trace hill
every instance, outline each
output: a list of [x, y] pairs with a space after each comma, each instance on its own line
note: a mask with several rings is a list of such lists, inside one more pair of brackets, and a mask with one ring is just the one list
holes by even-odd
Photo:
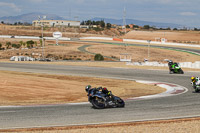
[[[36, 13], [21, 14], [23, 15], [13, 16], [8, 16], [2, 17], [1, 16], [0, 21], [4, 21], [4, 23], [10, 23], [12, 24], [16, 22], [20, 22], [25, 23], [23, 22], [32, 23], [33, 20], [37, 20], [38, 18], [38, 16], [46, 16], [46, 19], [49, 20], [66, 20], [66, 19], [54, 14], [47, 14], [35, 12]], [[162, 23], [156, 22], [144, 21], [132, 19], [126, 19], [126, 23], [129, 24], [135, 24], [141, 26], [148, 25], [153, 26], [159, 28], [169, 28], [167, 27], [174, 28], [178, 28], [183, 27], [182, 25], [170, 23]], [[122, 25], [123, 21], [123, 19], [119, 19], [103, 18], [93, 18], [92, 21], [96, 21], [103, 20], [107, 23], [115, 24], [120, 25]]]
[[[182, 25], [170, 23], [161, 23], [157, 22], [143, 21], [132, 19], [126, 19], [126, 24], [135, 24], [141, 26], [148, 25], [153, 26], [159, 28], [169, 28], [167, 27], [174, 28], [178, 28], [183, 27]], [[120, 25], [124, 24], [123, 23], [123, 19], [118, 19], [102, 18], [93, 18], [92, 21], [96, 21], [103, 20], [107, 23], [115, 24]]]
[[10, 23], [12, 24], [16, 22], [20, 22], [25, 23], [23, 22], [32, 23], [33, 20], [38, 20], [38, 16], [46, 16], [46, 19], [51, 20], [63, 20], [63, 18], [59, 16], [52, 14], [36, 13], [27, 13], [29, 14], [24, 14], [17, 16], [2, 17], [1, 16], [0, 21], [4, 21], [4, 23]]

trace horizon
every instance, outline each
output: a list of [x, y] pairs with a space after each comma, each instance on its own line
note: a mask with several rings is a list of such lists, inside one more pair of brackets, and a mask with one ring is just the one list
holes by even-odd
[[181, 2], [178, 0], [139, 0], [141, 1], [133, 0], [116, 0], [118, 1], [110, 0], [109, 1], [103, 0], [60, 0], [56, 1], [52, 0], [19, 0], [15, 1], [9, 0], [1, 0], [0, 5], [0, 10], [1, 12], [0, 17], [17, 16], [25, 14], [32, 13], [36, 12], [46, 14], [54, 14], [62, 17], [66, 19], [72, 20], [76, 17], [78, 21], [88, 20], [94, 18], [104, 18], [119, 19], [117, 20], [123, 19], [124, 6], [126, 9], [126, 19], [132, 19], [141, 21], [145, 21], [159, 23], [169, 23], [181, 25], [188, 27], [200, 27], [199, 23], [200, 19], [197, 14], [200, 14], [200, 10], [198, 7], [200, 1], [194, 0], [189, 1], [183, 0]]
[[[1, 17], [0, 16], [0, 21], [4, 21], [5, 23], [12, 24], [19, 22], [26, 23], [32, 23], [32, 21], [38, 20], [36, 19], [27, 21], [21, 21], [9, 22], [2, 20], [1, 19], [2, 18], [6, 18], [17, 17], [34, 14], [38, 14], [38, 15], [40, 14], [46, 16], [48, 18], [48, 15], [55, 15], [56, 17], [60, 17], [63, 19], [51, 19], [51, 16], [49, 19], [45, 19], [48, 20], [64, 20], [75, 21], [79, 21], [79, 20], [72, 20], [74, 19], [70, 20], [65, 18], [62, 18], [62, 17], [55, 14], [47, 14], [39, 12], [32, 12], [30, 13], [22, 14], [15, 16], [7, 16]], [[156, 24], [169, 24], [173, 25], [170, 27], [177, 28], [181, 28], [181, 27], [183, 28], [184, 26], [177, 24], [173, 23], [169, 23], [155, 22], [147, 21], [139, 20], [128, 18], [126, 18], [126, 22], [129, 24], [126, 25], [131, 24], [135, 24], [141, 26], [148, 25], [153, 26], [155, 25], [151, 25], [151, 23]], [[122, 25], [123, 18], [116, 19], [114, 18], [105, 18], [99, 17], [95, 17], [93, 18], [84, 20], [80, 20], [80, 21], [81, 22], [90, 20], [94, 21], [98, 21], [106, 19], [114, 21], [121, 21], [121, 24], [117, 23], [115, 23], [113, 22], [112, 24]], [[143, 24], [129, 23], [127, 21], [127, 20], [130, 21], [134, 21], [145, 22], [148, 24], [144, 24], [142, 25]], [[156, 28], [168, 28], [171, 26], [163, 26], [159, 27], [159, 26]], [[174, 27], [175, 24], [178, 27]], [[41, 15], [40, 17], [42, 17]], [[108, 23], [110, 23], [109, 21]], [[189, 26], [188, 28], [190, 28]]]

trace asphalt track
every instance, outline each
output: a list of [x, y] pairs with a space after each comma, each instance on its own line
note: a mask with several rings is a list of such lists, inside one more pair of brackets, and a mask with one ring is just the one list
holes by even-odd
[[[194, 93], [190, 83], [190, 76], [200, 74], [196, 72], [187, 72], [183, 75], [173, 74], [169, 74], [168, 71], [154, 70], [124, 69], [126, 68], [110, 68], [90, 67], [70, 66], [50, 65], [28, 64], [6, 63], [0, 63], [0, 70], [7, 70], [28, 72], [41, 73], [57, 74], [70, 75], [76, 75], [97, 77], [108, 78], [121, 78], [165, 82], [176, 84], [186, 87], [189, 91], [186, 93], [179, 95], [167, 97], [150, 99], [142, 100], [130, 100], [126, 101], [126, 108], [116, 108], [99, 110], [91, 108], [91, 104], [78, 104], [73, 105], [69, 104], [55, 105], [31, 106], [24, 106], [18, 107], [14, 106], [6, 107], [0, 107], [0, 129], [22, 128], [41, 127], [59, 126], [80, 125], [108, 123], [124, 122], [137, 121], [154, 120], [165, 119], [178, 118], [193, 117], [200, 116], [200, 93]], [[84, 86], [83, 89], [84, 92]]]

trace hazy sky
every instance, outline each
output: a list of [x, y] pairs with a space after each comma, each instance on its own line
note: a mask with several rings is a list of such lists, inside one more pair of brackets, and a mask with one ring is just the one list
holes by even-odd
[[124, 7], [126, 7], [126, 18], [141, 20], [156, 22], [174, 23], [183, 25], [187, 26], [200, 27], [200, 0], [0, 0], [0, 17], [7, 16], [14, 16], [24, 14], [26, 13], [37, 12], [55, 14], [69, 19], [69, 18], [73, 19], [76, 15], [80, 21], [83, 20], [98, 17], [122, 19]]

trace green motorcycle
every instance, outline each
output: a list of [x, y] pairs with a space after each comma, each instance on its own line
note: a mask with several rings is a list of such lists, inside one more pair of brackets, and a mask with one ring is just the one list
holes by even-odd
[[184, 73], [179, 64], [175, 62], [174, 64], [172, 61], [168, 63], [169, 69], [169, 73], [172, 74], [173, 73], [184, 74]]

